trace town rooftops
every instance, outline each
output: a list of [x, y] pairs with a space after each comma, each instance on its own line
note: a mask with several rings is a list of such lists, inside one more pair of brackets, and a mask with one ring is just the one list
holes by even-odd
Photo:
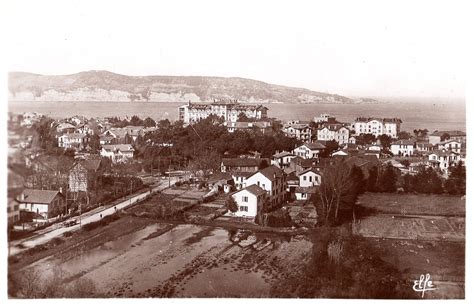
[[187, 105], [183, 105], [183, 107], [187, 106], [188, 108], [193, 109], [203, 109], [203, 110], [212, 108], [212, 106], [220, 106], [228, 108], [231, 110], [243, 111], [250, 110], [256, 110], [265, 109], [269, 109], [261, 105], [248, 104], [244, 104], [236, 102], [214, 102], [212, 103], [188, 103]]
[[254, 172], [241, 172], [233, 171], [235, 172], [231, 172], [231, 175], [235, 177], [242, 177], [247, 178], [254, 174]]
[[454, 130], [456, 131], [439, 131], [435, 130], [431, 135], [432, 136], [442, 136], [444, 134], [449, 134], [450, 137], [457, 137], [466, 136], [466, 133], [462, 131]]
[[18, 202], [25, 203], [49, 204], [53, 201], [56, 196], [57, 195], [61, 193], [59, 191], [49, 190], [24, 189], [22, 193], [17, 199]]
[[134, 151], [134, 149], [132, 145], [128, 144], [114, 144], [112, 145], [102, 145], [102, 148], [106, 151], [119, 151], [123, 152], [130, 151]]
[[357, 117], [355, 121], [356, 122], [362, 122], [364, 123], [369, 122], [373, 120], [376, 120], [383, 123], [402, 123], [402, 120], [398, 118], [386, 118], [368, 117]]
[[331, 131], [337, 131], [343, 128], [347, 129], [349, 129], [342, 124], [337, 122], [335, 123], [330, 122], [332, 123], [323, 123], [318, 130], [322, 130], [326, 128]]

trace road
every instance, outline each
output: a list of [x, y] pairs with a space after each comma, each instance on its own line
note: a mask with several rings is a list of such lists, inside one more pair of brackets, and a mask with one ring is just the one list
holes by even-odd
[[168, 180], [164, 180], [159, 184], [148, 191], [137, 194], [133, 194], [114, 206], [98, 208], [90, 212], [85, 213], [80, 216], [76, 216], [67, 220], [81, 220], [81, 225], [77, 224], [70, 227], [66, 227], [62, 226], [62, 223], [57, 223], [46, 228], [37, 233], [33, 236], [15, 241], [12, 242], [10, 248], [10, 257], [37, 245], [43, 244], [54, 238], [61, 236], [66, 232], [77, 231], [83, 225], [90, 223], [99, 221], [103, 217], [113, 214], [118, 210], [124, 209], [141, 200], [148, 196], [151, 193], [167, 189], [169, 184], [173, 185], [179, 179], [176, 177], [171, 177], [170, 182]]

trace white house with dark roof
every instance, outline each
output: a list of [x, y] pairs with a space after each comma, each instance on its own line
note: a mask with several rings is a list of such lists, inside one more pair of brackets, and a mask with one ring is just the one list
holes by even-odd
[[414, 152], [415, 148], [415, 142], [411, 140], [399, 140], [393, 143], [392, 143], [390, 148], [391, 152], [395, 155], [402, 156], [412, 156]]
[[436, 146], [438, 150], [449, 150], [454, 152], [460, 154], [461, 152], [462, 143], [459, 141], [453, 139], [449, 139], [442, 142], [439, 142]]
[[295, 155], [304, 159], [309, 159], [318, 158], [319, 154], [321, 150], [325, 149], [325, 146], [318, 142], [313, 142], [315, 143], [306, 143], [300, 146], [296, 147], [293, 151]]
[[282, 130], [286, 136], [295, 138], [301, 141], [305, 142], [309, 142], [311, 141], [312, 133], [312, 129], [308, 122], [292, 121], [287, 123], [283, 126]]
[[349, 138], [350, 130], [341, 123], [328, 123], [322, 125], [317, 131], [317, 139], [324, 141], [329, 141], [333, 140], [337, 142], [341, 145], [344, 144], [349, 143]]
[[84, 149], [87, 145], [89, 141], [89, 136], [85, 134], [81, 133], [68, 133], [62, 135], [58, 137], [58, 147], [64, 148], [67, 149], [75, 149], [80, 150]]
[[237, 205], [237, 211], [233, 214], [240, 217], [255, 217], [257, 214], [259, 206], [263, 206], [265, 199], [268, 193], [263, 189], [254, 184], [232, 193], [231, 196], [235, 201]]
[[18, 196], [16, 200], [19, 204], [20, 211], [27, 211], [35, 213], [42, 216], [44, 219], [48, 219], [62, 213], [66, 213], [65, 210], [65, 199], [63, 195], [60, 191], [48, 190], [24, 189], [22, 193]]
[[286, 151], [282, 151], [273, 155], [271, 162], [271, 165], [274, 165], [281, 168], [284, 168], [289, 166], [291, 162], [296, 156], [294, 153], [291, 153]]
[[111, 159], [113, 163], [125, 162], [128, 160], [133, 159], [134, 151], [134, 149], [132, 145], [128, 144], [117, 144], [113, 145], [103, 145], [100, 152], [101, 157], [105, 157]]
[[434, 150], [433, 152], [429, 154], [428, 159], [430, 165], [434, 167], [439, 169], [446, 174], [448, 173], [448, 168], [457, 164], [460, 160], [460, 154], [451, 151], [441, 150]]
[[311, 168], [301, 172], [297, 175], [299, 179], [299, 186], [302, 187], [308, 187], [319, 186], [321, 183], [321, 174], [316, 170]]
[[286, 189], [285, 173], [279, 168], [275, 166], [269, 166], [269, 167], [259, 170], [249, 177], [247, 179], [245, 183], [247, 187], [255, 184], [266, 191], [269, 197], [270, 202], [272, 205], [276, 205], [282, 203], [285, 197]]

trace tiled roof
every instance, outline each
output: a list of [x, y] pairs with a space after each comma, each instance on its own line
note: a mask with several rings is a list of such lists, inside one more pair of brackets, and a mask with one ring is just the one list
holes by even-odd
[[325, 149], [326, 147], [322, 144], [319, 142], [316, 142], [312, 143], [306, 143], [301, 146], [306, 146], [310, 149], [312, 150]]
[[391, 145], [409, 145], [414, 146], [415, 142], [411, 140], [399, 140], [395, 142]]
[[259, 172], [266, 177], [271, 180], [272, 180], [276, 177], [279, 178], [284, 176], [284, 174], [282, 170], [276, 166], [273, 165], [266, 168], [259, 170], [257, 173]]
[[306, 173], [311, 171], [317, 174], [320, 174], [318, 170], [314, 168], [309, 168], [307, 169], [306, 169], [299, 173], [298, 176], [300, 176]]
[[248, 191], [256, 196], [260, 196], [261, 195], [266, 194], [266, 191], [255, 184], [254, 184], [242, 189]]
[[25, 189], [22, 193], [24, 197], [25, 198], [21, 199], [21, 196], [17, 198], [18, 201], [24, 203], [50, 204], [54, 199], [59, 192], [60, 191], [46, 190]]
[[283, 151], [279, 153], [273, 155], [274, 158], [280, 158], [288, 156], [295, 156], [295, 154], [285, 151]]

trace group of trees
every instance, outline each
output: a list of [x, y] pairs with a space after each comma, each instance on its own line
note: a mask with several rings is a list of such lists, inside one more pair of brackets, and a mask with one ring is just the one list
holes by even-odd
[[270, 134], [264, 134], [257, 129], [246, 131], [239, 130], [231, 133], [222, 124], [222, 119], [216, 116], [211, 116], [194, 124], [183, 127], [182, 122], [171, 122], [167, 120], [162, 120], [157, 123], [157, 130], [149, 133], [135, 143], [136, 157], [142, 160], [146, 164], [162, 168], [163, 160], [167, 167], [188, 167], [192, 169], [209, 170], [218, 170], [221, 158], [225, 156], [237, 156], [257, 151], [264, 157], [271, 157], [275, 152], [284, 150], [289, 151], [293, 150], [300, 142], [293, 138], [287, 137], [280, 131]]
[[130, 120], [125, 119], [121, 119], [117, 117], [115, 117], [109, 118], [109, 123], [113, 126], [111, 127], [122, 128], [128, 126], [138, 126], [151, 127], [155, 127], [156, 125], [156, 121], [149, 117], [142, 119], [136, 115], [133, 115], [130, 119]]

